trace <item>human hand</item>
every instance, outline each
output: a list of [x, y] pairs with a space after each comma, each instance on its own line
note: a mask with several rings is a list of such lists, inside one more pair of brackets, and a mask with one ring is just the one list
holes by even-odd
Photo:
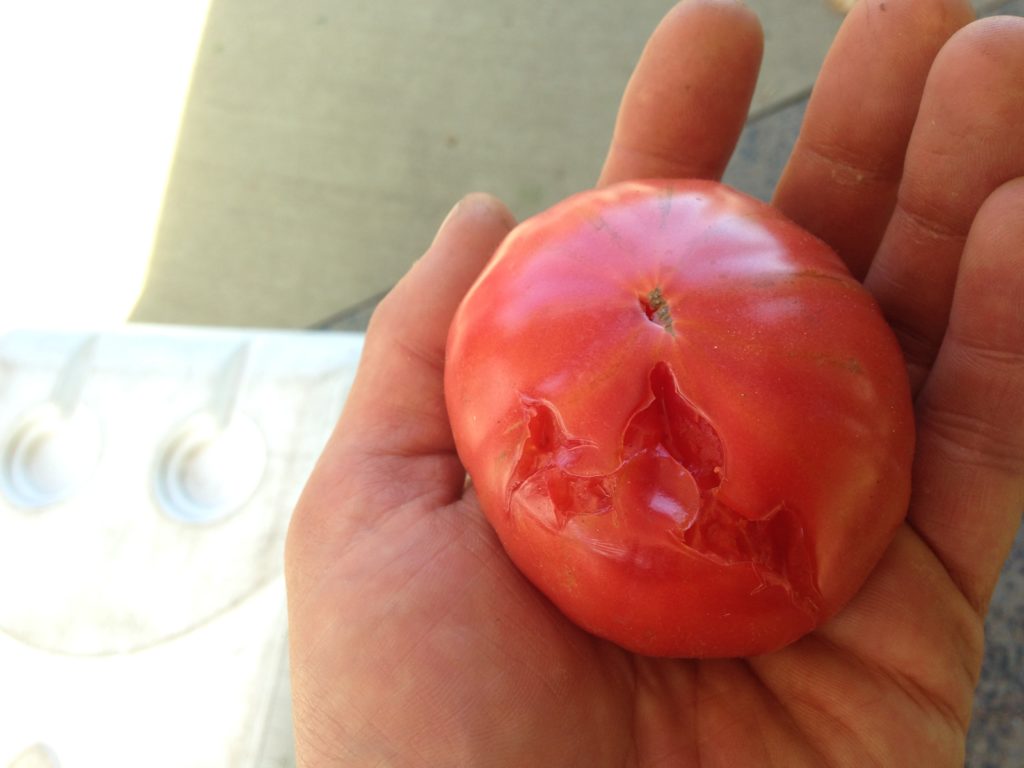
[[[852, 10], [823, 67], [797, 145], [776, 191], [775, 205], [832, 245], [877, 298], [904, 348], [915, 396], [918, 435], [913, 497], [906, 523], [861, 591], [833, 620], [780, 652], [748, 659], [696, 661], [636, 657], [571, 625], [511, 564], [484, 518], [453, 447], [442, 390], [445, 336], [455, 307], [514, 222], [497, 200], [472, 195], [457, 206], [424, 256], [381, 304], [370, 325], [363, 359], [344, 412], [294, 512], [286, 553], [295, 729], [299, 765], [478, 766], [877, 765], [936, 766], [960, 764], [981, 657], [983, 616], [1024, 507], [1024, 275], [1019, 260], [1024, 251], [1024, 21], [994, 18], [972, 24], [967, 1], [869, 2]], [[652, 37], [627, 90], [600, 184], [638, 177], [720, 177], [742, 127], [761, 56], [761, 32], [753, 15], [734, 3], [690, 0], [672, 10]]]

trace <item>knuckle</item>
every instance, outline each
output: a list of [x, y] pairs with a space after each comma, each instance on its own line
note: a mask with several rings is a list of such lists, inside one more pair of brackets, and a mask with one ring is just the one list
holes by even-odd
[[1019, 423], [1008, 425], [1001, 414], [995, 412], [979, 413], [937, 404], [925, 399], [921, 405], [919, 413], [923, 433], [932, 438], [935, 443], [952, 462], [1016, 477], [1024, 470], [1024, 446]]
[[797, 150], [807, 160], [816, 165], [823, 167], [834, 183], [850, 186], [887, 186], [895, 184], [899, 179], [899, 170], [867, 156], [856, 148], [845, 146], [836, 142], [829, 142], [808, 138], [802, 138]]

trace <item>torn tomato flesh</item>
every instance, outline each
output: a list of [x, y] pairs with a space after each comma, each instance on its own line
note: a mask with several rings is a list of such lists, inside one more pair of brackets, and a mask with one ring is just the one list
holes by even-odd
[[[590, 444], [567, 433], [550, 403], [524, 398], [527, 431], [509, 486], [508, 513], [526, 514], [550, 529], [561, 531], [574, 518], [605, 515], [621, 540], [626, 510], [646, 510], [646, 520], [629, 519], [628, 529], [634, 531], [637, 548], [654, 541], [657, 546], [685, 550], [724, 566], [748, 566], [756, 572], [763, 587], [781, 586], [801, 610], [814, 615], [821, 602], [810, 541], [797, 515], [783, 499], [751, 515], [742, 515], [719, 499], [719, 490], [728, 473], [722, 442], [712, 423], [681, 395], [668, 364], [658, 362], [649, 373], [651, 400], [637, 409], [624, 428], [616, 468], [604, 474], [587, 473], [585, 457]], [[636, 549], [621, 545], [609, 546], [600, 550], [611, 556], [622, 556]]]

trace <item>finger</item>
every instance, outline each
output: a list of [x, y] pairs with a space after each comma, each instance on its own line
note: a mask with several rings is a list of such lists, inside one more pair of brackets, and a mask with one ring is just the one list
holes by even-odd
[[802, 226], [832, 245], [856, 277], [863, 278], [878, 246], [894, 206], [905, 154], [930, 66], [941, 48], [955, 31], [973, 19], [973, 10], [967, 0], [932, 0], [910, 3], [870, 0], [858, 3], [846, 18], [826, 58], [808, 104], [800, 134], [777, 188], [773, 203]]
[[462, 492], [464, 473], [455, 453], [443, 395], [444, 350], [448, 328], [457, 306], [515, 220], [498, 200], [478, 193], [465, 198], [451, 211], [428, 250], [382, 301], [371, 319], [359, 368], [341, 417], [304, 492], [304, 497], [322, 499], [316, 506], [332, 508], [322, 500], [373, 496], [372, 512], [392, 508], [426, 493], [435, 493], [440, 503]]
[[688, 0], [675, 6], [658, 26], [644, 50], [624, 94], [609, 151], [598, 183], [602, 186], [629, 179], [663, 177], [720, 179], [735, 146], [745, 119], [756, 82], [763, 46], [763, 34], [755, 14], [735, 0]]
[[358, 378], [353, 386], [345, 412], [350, 433], [365, 451], [403, 456], [451, 451], [453, 446], [443, 396], [443, 367], [447, 331], [458, 304], [513, 224], [512, 216], [499, 201], [485, 195], [471, 195], [459, 202], [447, 218], [429, 249], [382, 301], [370, 323]]
[[949, 326], [937, 360], [918, 401], [918, 446], [914, 471], [914, 493], [908, 519], [937, 554], [971, 603], [984, 614], [1002, 564], [1011, 546], [1024, 506], [1024, 269], [1024, 177], [1001, 187], [987, 199], [970, 231], [957, 284]]
[[1024, 174], [1024, 144], [1021, 140], [1021, 128], [1024, 124], [1024, 18], [994, 17], [976, 22], [959, 31], [941, 51], [929, 76], [909, 147], [895, 209], [865, 283], [880, 303], [904, 350], [915, 391], [919, 388], [943, 338], [960, 258], [967, 233], [982, 202], [1001, 184]]

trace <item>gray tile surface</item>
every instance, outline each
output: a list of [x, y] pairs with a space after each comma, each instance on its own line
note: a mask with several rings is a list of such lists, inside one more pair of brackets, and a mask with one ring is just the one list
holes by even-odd
[[971, 768], [1006, 768], [1024, 766], [1024, 526], [1018, 532], [1014, 548], [1003, 570], [986, 622], [986, 649], [981, 678], [976, 694], [974, 718], [969, 732], [967, 765]]

